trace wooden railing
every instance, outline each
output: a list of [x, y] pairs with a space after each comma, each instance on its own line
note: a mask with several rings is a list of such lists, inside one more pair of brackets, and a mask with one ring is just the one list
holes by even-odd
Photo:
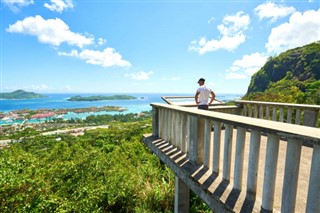
[[[253, 200], [261, 200], [261, 210], [268, 211], [295, 212], [297, 192], [299, 183], [299, 169], [302, 163], [311, 161], [307, 179], [309, 186], [303, 189], [306, 193], [305, 200], [305, 212], [320, 212], [320, 129], [256, 118], [274, 116], [269, 113], [282, 104], [275, 105], [258, 102], [249, 102], [237, 101], [243, 108], [242, 115], [252, 115], [248, 117], [211, 111], [201, 110], [184, 107], [155, 103], [151, 104], [153, 108], [153, 136], [169, 142], [178, 149], [187, 154], [189, 160], [193, 163], [207, 168], [232, 186], [234, 190], [245, 192], [246, 196]], [[312, 159], [301, 159], [302, 142], [312, 143]], [[284, 110], [290, 121], [290, 112], [292, 117], [292, 107], [297, 110], [296, 115], [307, 110], [290, 105], [289, 108], [280, 108], [280, 121], [285, 119]], [[280, 182], [282, 190], [280, 194], [281, 200], [279, 209], [274, 209], [275, 192], [276, 186]], [[279, 157], [280, 147], [285, 146], [285, 160], [282, 172], [277, 168]], [[260, 146], [267, 144], [265, 155], [260, 155]], [[245, 155], [245, 146], [248, 142], [248, 156]], [[263, 184], [258, 184], [258, 179], [263, 176]], [[262, 191], [261, 197], [257, 197], [257, 191]], [[215, 212], [215, 205], [208, 204]], [[264, 168], [264, 172], [260, 173], [258, 168]], [[266, 141], [262, 144], [262, 135]], [[283, 180], [279, 181], [281, 172]], [[261, 110], [261, 106], [267, 110]], [[247, 165], [246, 174], [244, 169]], [[298, 120], [302, 120], [296, 116]]]
[[267, 102], [249, 101], [239, 100], [235, 101], [236, 105], [241, 109], [239, 113], [244, 116], [276, 121], [295, 124], [300, 125], [316, 127], [319, 115], [320, 107], [319, 105], [313, 105], [291, 104], [285, 103]]

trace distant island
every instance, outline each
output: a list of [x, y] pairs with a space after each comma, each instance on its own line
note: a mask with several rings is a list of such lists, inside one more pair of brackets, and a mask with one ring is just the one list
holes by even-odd
[[100, 95], [94, 96], [88, 96], [84, 97], [79, 95], [75, 96], [74, 96], [66, 100], [71, 101], [93, 101], [110, 100], [124, 100], [137, 99], [136, 97], [127, 95], [122, 95], [104, 96]]
[[47, 96], [40, 94], [39, 94], [32, 92], [27, 92], [23, 90], [15, 90], [17, 91], [6, 93], [0, 93], [0, 99], [28, 99], [43, 98], [47, 97]]

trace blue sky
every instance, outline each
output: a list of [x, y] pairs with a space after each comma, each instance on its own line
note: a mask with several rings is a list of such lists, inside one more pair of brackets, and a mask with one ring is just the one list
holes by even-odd
[[278, 1], [258, 1], [248, 0], [226, 1], [218, 0], [198, 1], [174, 0], [161, 1], [143, 0], [138, 1], [78, 0], [1, 0], [1, 92], [8, 92], [20, 89], [42, 93], [84, 93], [180, 93], [193, 94], [198, 86], [196, 82], [201, 77], [206, 78], [206, 84], [218, 94], [227, 93], [244, 94], [247, 90], [252, 75], [261, 68], [270, 56], [275, 56], [286, 50], [320, 40], [320, 0]]

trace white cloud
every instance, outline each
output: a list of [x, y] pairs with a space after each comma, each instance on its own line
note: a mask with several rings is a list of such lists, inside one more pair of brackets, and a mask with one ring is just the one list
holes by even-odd
[[294, 7], [287, 7], [283, 5], [278, 5], [272, 2], [267, 2], [257, 6], [254, 10], [255, 12], [258, 16], [260, 20], [264, 19], [265, 18], [271, 18], [272, 23], [273, 22], [280, 18], [287, 16], [295, 12], [296, 11]]
[[202, 37], [199, 41], [195, 40], [191, 42], [189, 46], [189, 50], [196, 51], [200, 54], [206, 54], [204, 53], [215, 51], [219, 49], [225, 49], [229, 51], [233, 51], [241, 44], [245, 41], [246, 37], [244, 33], [250, 23], [250, 19], [249, 15], [242, 13], [244, 12], [239, 12], [235, 15], [228, 15], [223, 18], [223, 23], [217, 26], [217, 28], [221, 36], [221, 38], [217, 40], [213, 39], [211, 40], [207, 40], [206, 37]]
[[173, 77], [171, 77], [170, 80], [174, 81], [181, 80], [181, 77], [175, 76]]
[[147, 72], [141, 71], [139, 72], [133, 73], [129, 73], [125, 74], [125, 77], [132, 78], [130, 79], [137, 80], [148, 80], [153, 73], [154, 75], [154, 72], [152, 71]]
[[70, 53], [64, 52], [58, 52], [58, 55], [63, 56], [78, 57], [79, 57], [79, 55], [78, 50], [71, 50], [71, 52]]
[[216, 20], [214, 19], [216, 18], [212, 17], [208, 20], [208, 24], [210, 24]]
[[[81, 50], [73, 50], [69, 53], [65, 52], [58, 52], [58, 55], [75, 57], [85, 61], [90, 64], [98, 65], [104, 67], [118, 66], [123, 67], [129, 67], [132, 65], [127, 61], [122, 59], [122, 56], [112, 48], [107, 48], [102, 51], [85, 49], [82, 49], [85, 45], [93, 44], [93, 36], [86, 36], [70, 31], [69, 27], [59, 18], [46, 20], [39, 16], [29, 17], [12, 25], [10, 25], [7, 31], [13, 33], [20, 33], [35, 36], [38, 38], [39, 42], [49, 44], [58, 47], [63, 43], [74, 46], [77, 46], [81, 48]], [[101, 45], [107, 41], [101, 37], [97, 42]]]
[[0, 1], [2, 2], [6, 5], [14, 12], [19, 12], [22, 7], [25, 7], [34, 3], [34, 1], [32, 0], [4, 0]]
[[94, 39], [93, 40], [93, 36], [86, 36], [70, 31], [69, 26], [62, 21], [62, 20], [58, 18], [54, 19], [49, 19], [45, 20], [40, 16], [38, 15], [34, 17], [28, 17], [22, 20], [23, 21], [18, 21], [14, 24], [10, 25], [7, 31], [13, 33], [20, 33], [35, 36], [38, 38], [39, 42], [53, 45], [58, 47], [62, 43], [66, 43], [70, 45], [75, 45], [81, 48], [86, 45], [92, 44]]
[[49, 90], [49, 86], [45, 84], [40, 84], [42, 85], [32, 85], [24, 86], [23, 88], [24, 90], [39, 91], [47, 91]]
[[242, 79], [250, 77], [256, 72], [264, 65], [267, 60], [267, 56], [257, 52], [250, 55], [244, 55], [241, 59], [234, 61], [231, 67], [227, 70], [226, 79]]
[[123, 60], [121, 55], [112, 48], [107, 48], [102, 51], [91, 50], [87, 49], [78, 52], [78, 50], [73, 50], [69, 53], [64, 52], [60, 52], [57, 54], [64, 56], [69, 56], [78, 58], [85, 61], [89, 64], [98, 65], [104, 67], [120, 66], [121, 67], [130, 67], [131, 65], [129, 61]]
[[289, 21], [276, 27], [272, 29], [271, 33], [269, 36], [267, 44], [265, 45], [268, 52], [271, 53], [279, 53], [288, 49], [294, 48], [296, 47], [305, 45], [312, 42], [320, 40], [320, 8], [318, 11], [312, 10], [305, 11], [304, 13], [298, 12], [293, 13], [290, 18]]
[[105, 44], [106, 44], [106, 39], [102, 38], [99, 38], [98, 40], [98, 44], [101, 46]]
[[51, 4], [45, 3], [44, 6], [45, 7], [52, 11], [55, 11], [60, 13], [65, 10], [68, 9], [72, 9], [74, 6], [72, 0], [50, 0]]
[[227, 72], [226, 79], [244, 79], [248, 78], [248, 76], [244, 74], [239, 73], [235, 73], [232, 72], [228, 73]]

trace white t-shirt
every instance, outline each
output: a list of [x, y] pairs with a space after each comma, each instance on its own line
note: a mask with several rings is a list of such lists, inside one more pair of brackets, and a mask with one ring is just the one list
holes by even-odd
[[211, 89], [206, 87], [207, 86], [204, 85], [200, 86], [197, 90], [198, 93], [199, 91], [198, 102], [200, 102], [199, 105], [207, 105], [208, 103], [208, 99], [211, 92]]

